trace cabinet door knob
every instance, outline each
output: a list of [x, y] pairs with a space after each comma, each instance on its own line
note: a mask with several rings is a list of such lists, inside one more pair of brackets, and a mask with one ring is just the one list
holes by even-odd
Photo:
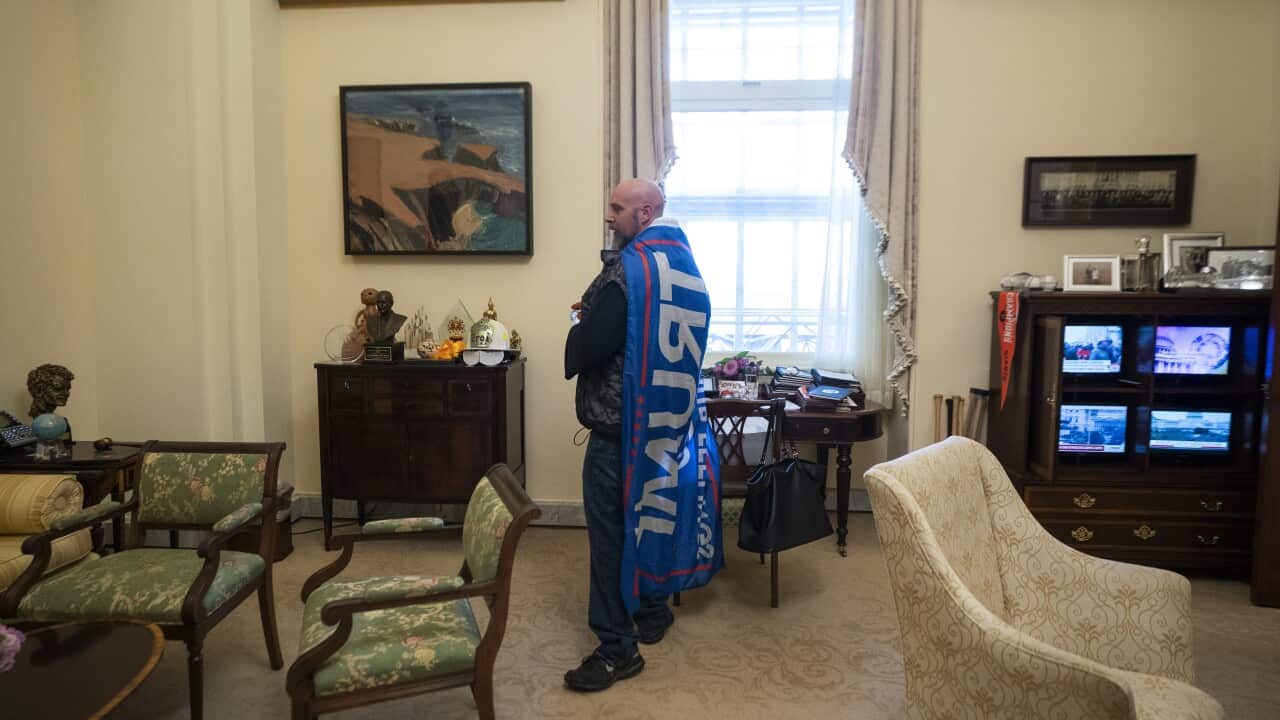
[[829, 427], [823, 427], [822, 432], [823, 436], [829, 435], [831, 431]]
[[1200, 506], [1205, 510], [1209, 512], [1217, 512], [1221, 510], [1223, 506], [1223, 501], [1219, 500], [1211, 502], [1207, 499], [1202, 499], [1200, 502]]
[[348, 392], [351, 388], [350, 381], [348, 380], [344, 380], [343, 382], [343, 386], [344, 390], [348, 390]]
[[470, 383], [466, 383], [465, 387], [468, 392], [472, 392], [472, 387]]
[[1073, 502], [1078, 508], [1087, 509], [1093, 507], [1096, 503], [1096, 498], [1095, 498], [1087, 493], [1081, 493], [1081, 494], [1073, 498]]
[[1157, 535], [1158, 532], [1145, 523], [1134, 530], [1134, 535], [1141, 540], [1145, 541], [1151, 539]]
[[1078, 542], [1087, 542], [1093, 538], [1094, 532], [1084, 526], [1079, 526], [1070, 533], [1072, 538]]
[[1198, 543], [1202, 545], [1209, 546], [1215, 545], [1220, 541], [1220, 536], [1215, 535], [1210, 537], [1206, 537], [1202, 535], [1196, 535], [1195, 537]]

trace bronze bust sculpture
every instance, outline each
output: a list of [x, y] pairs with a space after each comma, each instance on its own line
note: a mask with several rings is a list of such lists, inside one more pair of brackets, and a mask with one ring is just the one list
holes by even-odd
[[372, 343], [390, 343], [394, 342], [396, 334], [407, 320], [406, 316], [393, 312], [394, 297], [390, 291], [382, 290], [377, 293], [375, 306], [378, 314], [366, 320], [366, 332]]
[[48, 413], [52, 413], [59, 406], [63, 406], [68, 402], [71, 384], [74, 379], [73, 373], [64, 366], [52, 364], [42, 364], [28, 373], [27, 386], [32, 398], [32, 403], [29, 413], [32, 418]]

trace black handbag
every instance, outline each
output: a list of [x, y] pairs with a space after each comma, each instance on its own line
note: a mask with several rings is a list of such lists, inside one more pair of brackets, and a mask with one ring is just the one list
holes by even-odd
[[[793, 448], [790, 457], [765, 465], [763, 452], [761, 462], [748, 481], [747, 493], [741, 517], [738, 545], [741, 549], [758, 553], [769, 553], [793, 548], [831, 535], [833, 531], [825, 506], [826, 466], [794, 457]], [[764, 446], [767, 452], [770, 438], [767, 432]]]

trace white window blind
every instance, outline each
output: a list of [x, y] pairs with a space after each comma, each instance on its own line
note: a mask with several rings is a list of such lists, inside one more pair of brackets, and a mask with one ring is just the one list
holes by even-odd
[[708, 351], [812, 353], [816, 344], [833, 195], [847, 169], [839, 157], [847, 116], [853, 0], [671, 0], [671, 80], [673, 119], [679, 159], [665, 181], [669, 214], [683, 221], [712, 298], [713, 312]]

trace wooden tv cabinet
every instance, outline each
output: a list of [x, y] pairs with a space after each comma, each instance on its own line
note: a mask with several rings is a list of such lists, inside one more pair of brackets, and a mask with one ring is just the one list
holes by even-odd
[[[992, 329], [988, 446], [1002, 463], [1035, 517], [1059, 540], [1082, 551], [1109, 558], [1169, 568], [1246, 575], [1250, 568], [1258, 470], [1270, 293], [1200, 291], [1171, 293], [1022, 292], [1006, 404], [1000, 408], [1000, 342]], [[1160, 325], [1231, 326], [1230, 355], [1225, 374], [1212, 377], [1155, 373], [1157, 329]], [[1153, 409], [1228, 410], [1232, 413], [1228, 451], [1209, 453], [1150, 448]], [[1123, 405], [1128, 409], [1124, 453], [1113, 454], [1060, 452], [1058, 442], [1063, 405]], [[1117, 325], [1123, 328], [1121, 367], [1117, 375], [1063, 374], [1063, 327], [1081, 325]], [[995, 327], [1001, 312], [998, 293], [993, 293]]]
[[467, 503], [474, 486], [493, 463], [505, 462], [523, 486], [525, 478], [524, 449], [524, 387], [525, 365], [523, 357], [508, 365], [488, 367], [439, 362], [406, 362], [389, 365], [316, 363], [320, 438], [321, 476], [325, 547], [331, 549], [333, 499], [356, 500], [360, 522], [364, 522], [364, 502], [371, 500], [428, 503]]

